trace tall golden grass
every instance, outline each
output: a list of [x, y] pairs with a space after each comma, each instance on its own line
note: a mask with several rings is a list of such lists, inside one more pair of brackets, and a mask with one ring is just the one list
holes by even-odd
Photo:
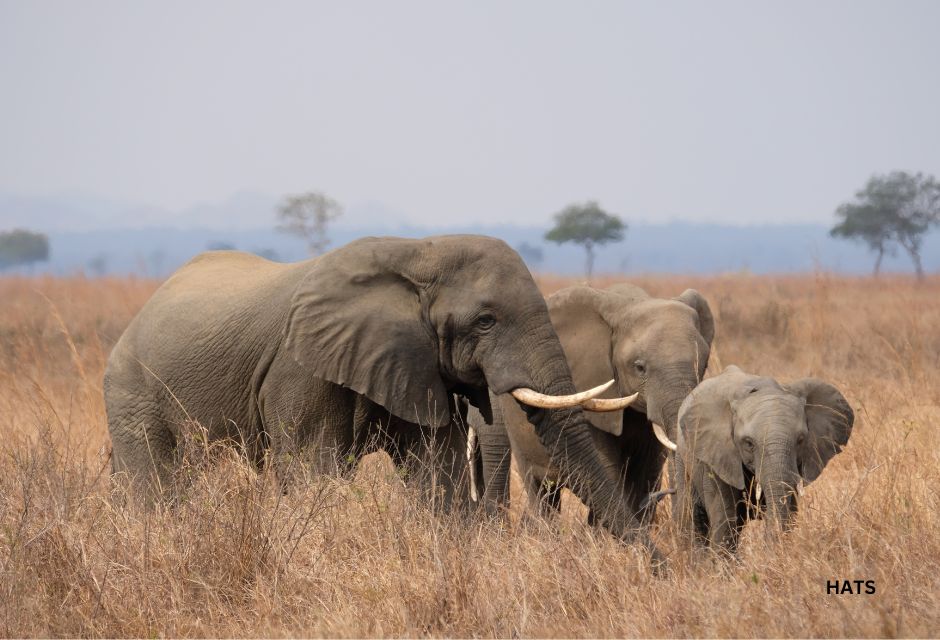
[[[439, 512], [401, 486], [387, 460], [373, 459], [350, 478], [312, 478], [281, 496], [269, 474], [251, 469], [229, 449], [194, 450], [186, 461], [193, 480], [174, 506], [146, 511], [126, 502], [109, 480], [108, 439], [100, 384], [108, 350], [158, 283], [135, 279], [4, 278], [0, 287], [0, 635], [15, 636], [937, 636], [940, 627], [940, 278], [918, 284], [906, 278], [856, 279], [821, 274], [806, 276], [647, 277], [631, 279], [656, 295], [673, 296], [692, 285], [709, 299], [719, 327], [710, 372], [731, 363], [785, 380], [814, 374], [838, 385], [856, 410], [856, 427], [848, 447], [808, 490], [794, 531], [778, 542], [764, 539], [761, 522], [750, 523], [737, 561], [690, 557], [675, 543], [664, 503], [653, 533], [670, 558], [671, 573], [663, 579], [651, 576], [640, 554], [570, 517], [531, 526]], [[826, 595], [827, 580], [875, 580], [875, 595]], [[547, 293], [571, 282], [546, 276], [539, 281]]]

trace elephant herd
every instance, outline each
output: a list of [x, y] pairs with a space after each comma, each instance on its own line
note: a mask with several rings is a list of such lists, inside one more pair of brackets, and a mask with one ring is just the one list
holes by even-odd
[[[111, 352], [103, 381], [114, 472], [147, 502], [161, 499], [174, 485], [186, 430], [200, 424], [208, 439], [235, 442], [256, 465], [270, 465], [286, 488], [296, 465], [317, 473], [342, 473], [371, 451], [385, 449], [395, 463], [437, 471], [407, 477], [427, 487], [429, 474], [446, 505], [467, 505], [473, 496], [488, 514], [504, 514], [509, 500], [510, 458], [524, 478], [529, 512], [547, 512], [558, 505], [561, 487], [568, 487], [589, 509], [590, 519], [621, 540], [646, 546], [656, 567], [662, 561], [648, 530], [660, 496], [673, 491], [673, 518], [690, 539], [733, 551], [745, 520], [767, 511], [783, 529], [789, 526], [802, 490], [849, 440], [854, 414], [837, 388], [812, 377], [785, 384], [731, 367], [703, 381], [716, 326], [706, 300], [692, 288], [673, 299], [655, 299], [638, 287], [622, 284], [602, 290], [577, 285], [543, 298], [522, 259], [502, 241], [482, 236], [440, 236], [425, 239], [365, 238], [303, 263], [282, 264], [233, 250], [200, 254], [165, 281], [132, 321]], [[661, 491], [661, 478], [668, 459], [669, 490]]]

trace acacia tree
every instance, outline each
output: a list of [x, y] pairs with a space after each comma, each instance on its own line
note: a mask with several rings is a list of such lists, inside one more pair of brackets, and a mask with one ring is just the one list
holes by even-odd
[[25, 265], [31, 265], [37, 262], [47, 261], [49, 257], [49, 243], [48, 238], [45, 234], [19, 229], [0, 233], [0, 269]]
[[586, 253], [586, 273], [589, 280], [592, 275], [595, 257], [595, 246], [601, 246], [609, 242], [622, 240], [627, 226], [620, 218], [603, 210], [595, 200], [580, 204], [570, 204], [554, 216], [555, 226], [545, 234], [545, 239], [558, 244], [572, 242], [583, 246]]
[[940, 184], [931, 176], [897, 171], [887, 175], [876, 175], [871, 177], [864, 188], [856, 193], [855, 201], [841, 204], [835, 214], [842, 220], [831, 229], [830, 235], [864, 242], [877, 255], [873, 273], [878, 276], [884, 254], [894, 255], [897, 245], [907, 252], [914, 264], [918, 279], [922, 279], [924, 274], [920, 252], [924, 236], [930, 227], [940, 222]]
[[279, 230], [299, 236], [306, 242], [311, 256], [316, 256], [322, 254], [330, 242], [327, 233], [329, 223], [343, 214], [343, 208], [339, 203], [321, 192], [308, 192], [303, 194], [287, 196], [277, 211], [278, 225]]

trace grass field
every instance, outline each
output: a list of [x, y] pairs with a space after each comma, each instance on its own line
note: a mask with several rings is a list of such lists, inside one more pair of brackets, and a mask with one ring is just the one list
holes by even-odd
[[[655, 295], [674, 296], [691, 285], [707, 296], [719, 326], [709, 372], [731, 363], [785, 380], [814, 374], [838, 385], [857, 412], [856, 426], [848, 447], [808, 489], [794, 531], [780, 542], [766, 542], [759, 523], [750, 524], [737, 563], [707, 558], [693, 561], [677, 548], [663, 507], [653, 535], [670, 558], [671, 574], [663, 579], [651, 576], [639, 554], [569, 516], [543, 526], [525, 527], [439, 513], [407, 494], [384, 459], [372, 459], [351, 479], [318, 478], [281, 497], [268, 473], [257, 473], [225, 449], [192, 456], [193, 485], [177, 508], [150, 511], [125, 506], [109, 480], [108, 439], [100, 384], [108, 350], [158, 283], [131, 279], [0, 278], [0, 636], [403, 636], [937, 636], [940, 632], [940, 456], [937, 439], [940, 425], [940, 277], [918, 284], [908, 278], [852, 279], [819, 274], [802, 276], [647, 277], [631, 279]], [[875, 595], [826, 595], [826, 581], [840, 579], [875, 580]], [[540, 282], [547, 293], [569, 282], [546, 277]]]

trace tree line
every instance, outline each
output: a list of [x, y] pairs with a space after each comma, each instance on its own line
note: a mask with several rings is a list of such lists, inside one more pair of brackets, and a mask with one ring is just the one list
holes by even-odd
[[[911, 258], [918, 279], [923, 279], [922, 245], [926, 233], [940, 222], [940, 183], [931, 175], [895, 171], [884, 175], [873, 175], [851, 201], [842, 204], [834, 211], [838, 221], [830, 230], [831, 236], [864, 243], [875, 255], [874, 276], [879, 275], [885, 255], [894, 256], [902, 249]], [[585, 273], [589, 279], [593, 273], [597, 249], [609, 243], [623, 241], [628, 226], [619, 216], [604, 210], [596, 200], [570, 204], [554, 215], [554, 225], [544, 236], [544, 240], [558, 244], [571, 243], [582, 246], [585, 253]], [[330, 224], [343, 214], [342, 205], [321, 191], [312, 191], [286, 197], [276, 211], [277, 229], [303, 238], [311, 257], [326, 251], [330, 243], [328, 232]], [[0, 232], [0, 270], [31, 265], [50, 259], [49, 240], [45, 234], [22, 229]], [[542, 249], [527, 242], [516, 248], [527, 262], [537, 265], [542, 259]]]

